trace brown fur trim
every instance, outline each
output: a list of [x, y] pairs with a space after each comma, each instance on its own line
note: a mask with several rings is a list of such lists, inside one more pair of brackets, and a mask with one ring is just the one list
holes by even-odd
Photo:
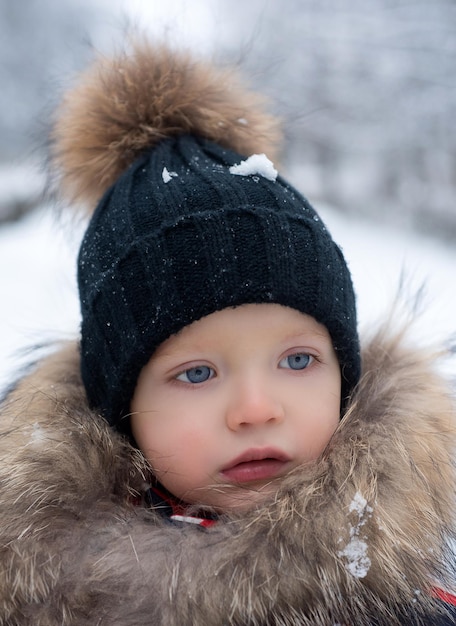
[[[364, 375], [347, 413], [321, 460], [307, 468], [300, 468], [286, 479], [267, 515], [262, 508], [247, 525], [239, 540], [214, 567], [222, 579], [239, 566], [230, 584], [231, 609], [235, 624], [248, 623], [249, 610], [254, 606], [260, 624], [281, 624], [286, 606], [298, 608], [289, 623], [324, 626], [339, 623], [362, 626], [373, 623], [391, 626], [406, 623], [422, 623], [417, 616], [433, 614], [432, 600], [426, 592], [434, 580], [454, 582], [446, 566], [453, 558], [446, 540], [455, 538], [455, 476], [456, 422], [454, 409], [445, 384], [432, 370], [436, 354], [404, 348], [403, 334], [389, 335], [382, 330], [363, 350]], [[198, 606], [204, 606], [210, 600], [209, 577], [197, 597]], [[240, 565], [246, 557], [252, 560], [251, 567], [243, 569]], [[272, 573], [270, 563], [275, 557], [278, 569]], [[251, 551], [255, 543], [261, 543], [263, 550]], [[269, 595], [265, 597], [258, 591], [265, 587]]]
[[155, 45], [142, 41], [134, 44], [130, 53], [124, 52], [110, 59], [100, 57], [82, 77], [76, 87], [68, 92], [58, 114], [58, 119], [53, 132], [54, 164], [60, 172], [63, 193], [69, 200], [80, 200], [92, 210], [103, 193], [139, 155], [165, 137], [190, 133], [210, 139], [243, 155], [266, 152], [271, 159], [275, 159], [280, 135], [277, 120], [266, 113], [264, 99], [243, 87], [234, 72], [217, 69], [208, 63], [197, 61], [185, 52], [172, 50], [165, 45]]
[[428, 624], [437, 606], [427, 592], [435, 578], [446, 580], [447, 540], [454, 539], [456, 415], [444, 381], [433, 370], [434, 354], [405, 347], [402, 335], [380, 332], [363, 349], [363, 376], [346, 415], [321, 459], [295, 471], [281, 482], [274, 500], [252, 511], [223, 519], [206, 533], [195, 527], [178, 528], [161, 524], [153, 514], [131, 507], [127, 495], [141, 484], [147, 469], [142, 459], [87, 406], [79, 374], [77, 349], [72, 345], [45, 360], [35, 372], [22, 381], [1, 408], [0, 467], [0, 622], [12, 626], [80, 626], [116, 624], [123, 626], [238, 626], [247, 624], [263, 626], [329, 626], [333, 624], [393, 626], [405, 623]]

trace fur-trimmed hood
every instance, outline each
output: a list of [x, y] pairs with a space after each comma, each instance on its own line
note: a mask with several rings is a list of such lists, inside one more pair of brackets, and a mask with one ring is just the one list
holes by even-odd
[[337, 431], [321, 459], [285, 478], [274, 501], [242, 515], [223, 518], [211, 529], [172, 526], [153, 512], [133, 505], [131, 495], [141, 490], [149, 471], [141, 455], [88, 408], [80, 379], [77, 346], [70, 343], [42, 362], [16, 386], [1, 406], [0, 467], [0, 623], [11, 626], [128, 625], [304, 625], [431, 624], [435, 602], [430, 591], [436, 579], [448, 583], [448, 541], [453, 538], [455, 514], [455, 414], [445, 385], [434, 372], [433, 355], [404, 347], [403, 336], [381, 332], [364, 346], [362, 380]]

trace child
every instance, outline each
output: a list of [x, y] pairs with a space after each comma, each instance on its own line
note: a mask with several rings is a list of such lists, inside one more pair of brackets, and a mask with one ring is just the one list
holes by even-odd
[[60, 173], [62, 194], [94, 210], [78, 256], [78, 280], [82, 312], [81, 343], [65, 345], [34, 367], [9, 393], [1, 405], [1, 517], [0, 622], [11, 626], [124, 625], [335, 625], [453, 624], [456, 616], [449, 590], [455, 513], [455, 415], [446, 386], [433, 371], [432, 354], [404, 347], [403, 332], [381, 329], [359, 349], [353, 288], [344, 257], [310, 204], [278, 175], [270, 159], [278, 140], [276, 121], [263, 112], [261, 99], [243, 90], [232, 77], [166, 48], [141, 43], [129, 54], [98, 62], [66, 97], [54, 130], [54, 159]]

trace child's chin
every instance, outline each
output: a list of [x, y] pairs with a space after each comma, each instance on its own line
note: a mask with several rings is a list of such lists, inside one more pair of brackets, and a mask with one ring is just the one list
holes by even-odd
[[240, 513], [252, 510], [272, 499], [276, 489], [267, 488], [267, 487], [262, 488], [248, 487], [246, 486], [241, 489], [237, 489], [230, 492], [230, 490], [223, 494], [220, 494], [220, 500], [212, 505], [221, 513]]

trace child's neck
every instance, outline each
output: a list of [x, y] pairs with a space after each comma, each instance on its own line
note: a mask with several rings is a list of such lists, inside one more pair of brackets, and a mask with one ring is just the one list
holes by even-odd
[[188, 504], [179, 500], [159, 483], [157, 482], [145, 491], [145, 504], [148, 508], [152, 508], [164, 518], [168, 519], [172, 522], [184, 522], [197, 524], [204, 527], [212, 526], [217, 521], [217, 516], [213, 513], [209, 513], [206, 511], [202, 511], [195, 513], [193, 506], [190, 514]]

